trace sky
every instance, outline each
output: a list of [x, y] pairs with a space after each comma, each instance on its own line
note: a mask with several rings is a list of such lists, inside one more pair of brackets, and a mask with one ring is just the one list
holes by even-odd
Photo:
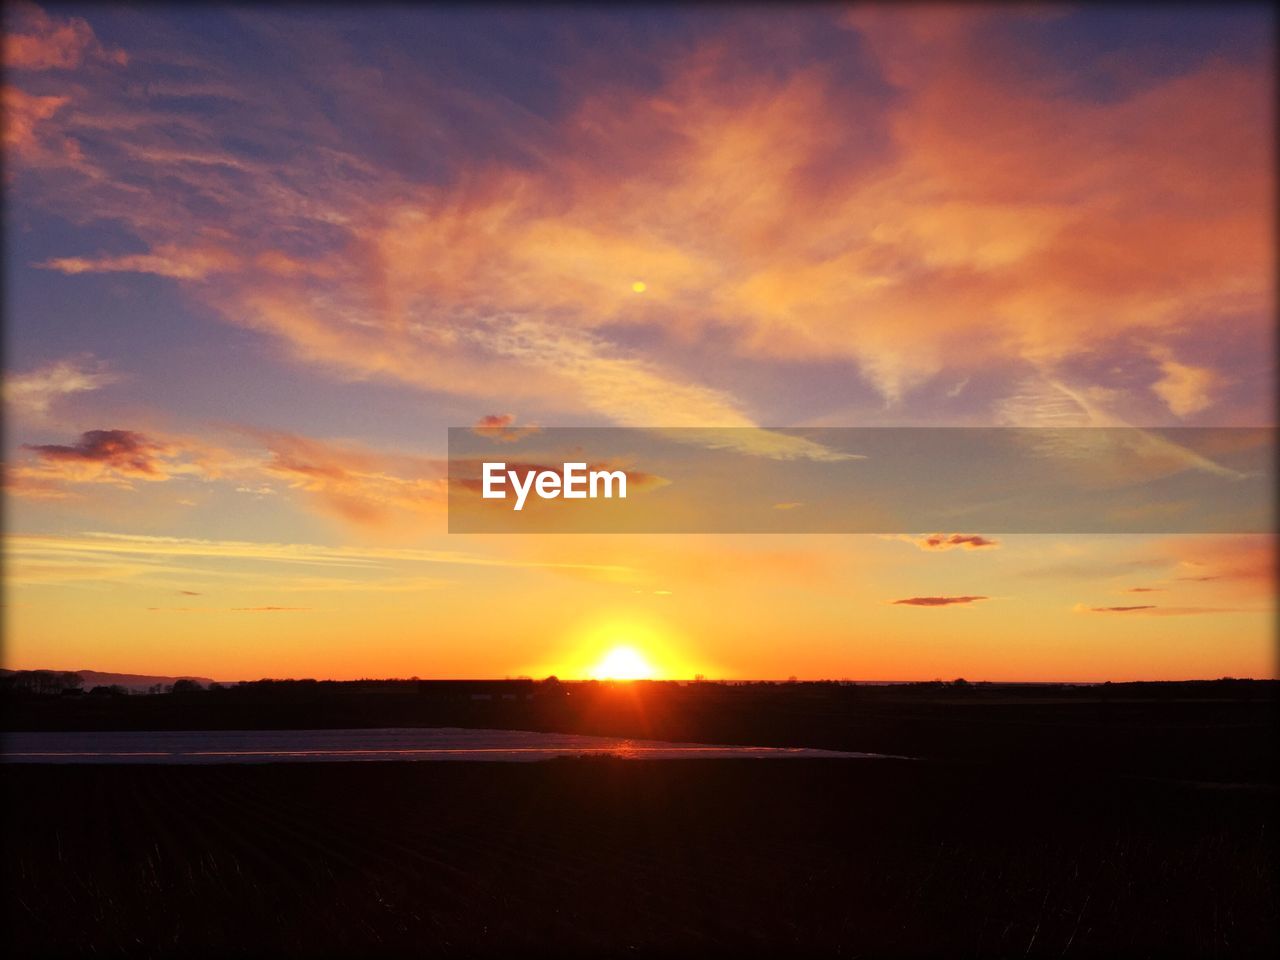
[[5, 666], [201, 675], [223, 680], [282, 677], [589, 675], [616, 645], [634, 647], [659, 677], [1098, 680], [1275, 675], [1275, 539], [1269, 535], [1005, 535], [961, 528], [892, 534], [468, 535], [447, 533], [447, 428], [472, 426], [491, 439], [540, 427], [1274, 426], [1274, 21], [1267, 7], [843, 6], [588, 9], [46, 5], [4, 8]]

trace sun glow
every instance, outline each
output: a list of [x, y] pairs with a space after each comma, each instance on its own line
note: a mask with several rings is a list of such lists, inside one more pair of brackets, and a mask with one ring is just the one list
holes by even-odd
[[520, 671], [534, 677], [552, 674], [563, 678], [628, 681], [690, 679], [699, 674], [709, 674], [714, 668], [692, 653], [693, 645], [670, 625], [650, 612], [633, 608], [614, 610], [603, 616], [593, 616], [578, 625], [559, 652], [541, 664], [526, 666]]
[[624, 645], [611, 648], [591, 671], [592, 678], [600, 680], [628, 680], [651, 679], [655, 674], [655, 670], [642, 653], [633, 647]]

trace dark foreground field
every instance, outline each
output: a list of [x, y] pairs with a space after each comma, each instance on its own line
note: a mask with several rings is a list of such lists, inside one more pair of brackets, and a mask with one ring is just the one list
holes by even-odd
[[1267, 952], [1277, 945], [1275, 788], [1177, 783], [1096, 773], [928, 762], [866, 761], [675, 761], [565, 760], [534, 764], [397, 763], [187, 767], [6, 767], [5, 935], [20, 953], [227, 955], [503, 953], [508, 956], [687, 952], [971, 955], [1229, 955]]

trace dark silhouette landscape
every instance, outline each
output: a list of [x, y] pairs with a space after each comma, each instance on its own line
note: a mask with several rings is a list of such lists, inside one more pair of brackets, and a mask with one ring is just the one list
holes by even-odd
[[264, 681], [208, 690], [193, 684], [151, 696], [5, 691], [6, 730], [147, 730], [465, 727], [558, 731], [711, 743], [817, 747], [901, 755], [901, 760], [636, 760], [566, 758], [534, 763], [358, 763], [179, 766], [6, 765], [6, 808], [13, 831], [6, 860], [6, 936], [20, 953], [140, 952], [149, 955], [274, 955], [679, 952], [893, 954], [1079, 955], [1252, 954], [1277, 946], [1274, 733], [1280, 683], [1248, 680], [1090, 685], [584, 682], [582, 681]]

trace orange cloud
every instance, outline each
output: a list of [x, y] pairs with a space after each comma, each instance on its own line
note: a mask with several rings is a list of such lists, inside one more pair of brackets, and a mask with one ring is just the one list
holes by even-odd
[[57, 479], [50, 477], [28, 467], [5, 465], [3, 472], [3, 487], [8, 495], [36, 501], [49, 501], [73, 499], [74, 495]]
[[290, 489], [302, 491], [324, 512], [359, 526], [384, 527], [412, 516], [434, 524], [443, 517], [447, 482], [444, 462], [422, 457], [382, 454], [353, 445], [321, 441], [283, 432], [249, 431], [266, 445], [270, 455], [262, 469], [267, 475], [283, 480]]
[[1207, 536], [1166, 537], [1154, 545], [1153, 550], [1159, 557], [1172, 565], [1171, 584], [1179, 584], [1183, 595], [1201, 585], [1219, 595], [1246, 598], [1275, 597], [1277, 542], [1273, 535]]

